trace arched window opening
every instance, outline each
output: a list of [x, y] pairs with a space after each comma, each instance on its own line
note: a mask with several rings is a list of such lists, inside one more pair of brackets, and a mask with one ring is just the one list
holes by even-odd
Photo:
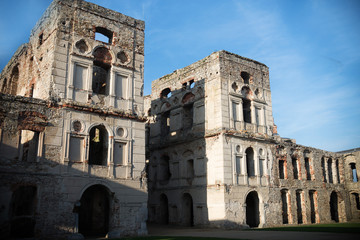
[[284, 160], [279, 160], [279, 178], [281, 179], [285, 179], [285, 175], [286, 163]]
[[183, 110], [183, 129], [186, 130], [191, 129], [193, 125], [193, 104], [186, 104], [188, 105], [184, 105]]
[[171, 97], [171, 92], [170, 88], [166, 88], [162, 90], [160, 96], [162, 98], [167, 98]]
[[303, 222], [302, 204], [302, 192], [301, 190], [297, 190], [296, 193], [296, 198], [297, 214], [297, 219], [298, 224], [302, 224]]
[[317, 210], [317, 206], [316, 191], [312, 190], [309, 191], [310, 207], [310, 213], [311, 223], [316, 223], [316, 219], [317, 215], [316, 214]]
[[248, 148], [247, 148], [245, 152], [246, 154], [247, 171], [247, 175], [250, 177], [256, 176], [255, 175], [255, 171], [254, 156], [254, 152], [252, 148], [250, 147]]
[[167, 184], [171, 177], [170, 166], [170, 157], [167, 155], [163, 155], [160, 159], [159, 170], [158, 175], [160, 183], [161, 184], [163, 185]]
[[112, 43], [113, 33], [113, 32], [105, 28], [101, 27], [96, 27], [95, 30], [95, 40], [111, 44]]
[[323, 182], [326, 183], [327, 182], [326, 171], [325, 164], [325, 160], [323, 156], [321, 159], [321, 163], [323, 178]]
[[106, 129], [103, 125], [99, 125], [94, 127], [90, 130], [90, 136], [89, 157], [89, 164], [94, 165], [101, 165], [106, 166], [107, 164], [108, 152], [108, 143], [109, 139], [107, 130]]
[[241, 74], [242, 79], [244, 80], [244, 84], [249, 84], [250, 74], [244, 71], [242, 71]]
[[254, 192], [250, 192], [246, 198], [246, 221], [247, 225], [252, 228], [254, 227], [258, 227], [260, 222], [259, 204], [259, 200], [257, 192], [253, 191]]
[[286, 190], [281, 190], [282, 209], [282, 220], [283, 224], [287, 224], [289, 223], [288, 210], [288, 191]]
[[192, 159], [188, 160], [187, 160], [186, 164], [187, 168], [186, 166], [187, 174], [187, 180], [189, 184], [191, 184], [193, 179], [194, 179], [195, 174], [194, 167], [194, 160]]
[[350, 163], [351, 173], [353, 183], [354, 182], [358, 182], [358, 179], [356, 167], [356, 163]]
[[27, 238], [34, 237], [35, 218], [36, 202], [37, 186], [21, 186], [14, 191], [12, 195], [11, 206], [11, 223], [10, 228], [11, 228], [10, 232], [12, 237], [19, 238]]
[[332, 164], [332, 159], [330, 159], [332, 158], [328, 159], [328, 177], [329, 183], [333, 183], [333, 179]]
[[251, 123], [251, 101], [246, 99], [243, 99], [243, 113], [244, 121], [247, 123]]
[[333, 191], [331, 194], [330, 199], [330, 208], [331, 220], [336, 221], [334, 222], [339, 222], [338, 209], [338, 197], [337, 193]]
[[182, 210], [183, 214], [182, 223], [184, 226], [194, 226], [194, 218], [193, 201], [192, 197], [189, 193], [185, 193], [182, 198]]
[[159, 222], [162, 224], [168, 224], [169, 222], [169, 215], [168, 200], [167, 196], [165, 194], [161, 194], [160, 197], [160, 207]]
[[93, 93], [105, 95], [109, 95], [109, 89], [110, 73], [112, 57], [108, 49], [104, 47], [100, 47], [95, 50], [93, 56], [94, 54], [95, 59], [93, 63], [93, 70], [92, 89]]
[[105, 187], [98, 184], [90, 187], [84, 192], [80, 200], [79, 221], [79, 232], [85, 236], [94, 236], [105, 237], [109, 230], [110, 204], [110, 197], [109, 190]]

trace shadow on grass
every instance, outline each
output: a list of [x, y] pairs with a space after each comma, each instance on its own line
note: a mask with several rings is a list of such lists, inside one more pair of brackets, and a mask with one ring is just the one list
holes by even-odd
[[308, 232], [320, 232], [341, 233], [360, 233], [360, 223], [336, 223], [332, 224], [320, 224], [292, 226], [278, 227], [270, 228], [252, 229], [248, 229], [251, 231], [287, 231]]

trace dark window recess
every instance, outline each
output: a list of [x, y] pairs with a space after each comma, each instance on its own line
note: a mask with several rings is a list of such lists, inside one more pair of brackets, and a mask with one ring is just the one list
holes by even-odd
[[280, 179], [284, 179], [285, 178], [284, 169], [284, 161], [283, 160], [279, 160], [279, 177]]
[[89, 164], [96, 165], [101, 165], [105, 166], [107, 165], [108, 145], [108, 135], [107, 131], [103, 125], [93, 127], [90, 131], [90, 137], [89, 158]]
[[163, 89], [161, 92], [160, 97], [163, 98], [167, 98], [171, 97], [171, 92], [170, 88], [165, 88], [167, 89]]
[[170, 160], [169, 156], [165, 155], [160, 158], [160, 162], [159, 177], [160, 184], [167, 184], [170, 178], [171, 178], [170, 165]]
[[183, 107], [183, 128], [186, 129], [191, 129], [193, 125], [193, 104], [188, 104]]
[[97, 94], [108, 95], [109, 93], [109, 84], [110, 72], [112, 57], [108, 49], [104, 47], [100, 47], [95, 50], [93, 56], [94, 54], [95, 59], [93, 63], [93, 72], [92, 87], [92, 91]]
[[305, 160], [305, 166], [306, 174], [306, 178], [307, 180], [311, 180], [311, 176], [310, 167], [309, 158], [306, 157], [304, 160]]
[[43, 41], [43, 34], [42, 32], [39, 36], [38, 41], [39, 45], [42, 45]]
[[350, 163], [351, 173], [353, 183], [354, 182], [358, 182], [358, 178], [357, 174], [356, 165], [355, 163]]
[[246, 99], [243, 99], [243, 113], [244, 121], [247, 123], [251, 123], [251, 101]]
[[164, 112], [161, 116], [161, 136], [163, 136], [163, 137], [168, 135], [170, 130], [170, 111], [166, 111], [168, 112]]
[[241, 72], [241, 76], [244, 81], [245, 84], [249, 84], [250, 74], [246, 72], [242, 71], [244, 72]]
[[292, 158], [293, 171], [294, 179], [298, 179], [299, 175], [298, 177], [298, 162], [296, 158]]
[[255, 171], [254, 156], [254, 152], [252, 148], [250, 147], [248, 148], [247, 148], [245, 152], [246, 154], [247, 171], [247, 175], [250, 177], [256, 176], [255, 175]]
[[105, 28], [101, 27], [96, 27], [95, 30], [95, 40], [111, 44], [112, 43], [113, 33], [113, 32]]
[[11, 228], [10, 232], [12, 237], [23, 238], [34, 237], [35, 217], [34, 219], [36, 204], [36, 198], [37, 188], [34, 186], [21, 186], [13, 192], [11, 206], [12, 211]]

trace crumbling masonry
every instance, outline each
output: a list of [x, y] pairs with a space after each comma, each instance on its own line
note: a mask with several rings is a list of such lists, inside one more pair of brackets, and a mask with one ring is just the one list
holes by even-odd
[[81, 0], [54, 0], [33, 29], [28, 43], [20, 47], [0, 75], [0, 192], [0, 238], [15, 237], [48, 237], [59, 238], [89, 236], [117, 237], [146, 234], [146, 221], [191, 226], [213, 226], [227, 228], [257, 227], [312, 223], [341, 222], [360, 219], [359, 180], [360, 149], [334, 153], [299, 145], [294, 140], [281, 138], [277, 133], [273, 120], [268, 67], [263, 64], [225, 51], [217, 52], [187, 67], [176, 71], [153, 82], [151, 96], [143, 97], [144, 22]]
[[220, 51], [190, 65], [152, 82], [152, 94], [144, 99], [149, 120], [148, 127], [148, 174], [149, 200], [148, 204], [150, 221], [191, 226], [197, 225], [231, 228], [279, 226], [285, 224], [304, 224], [347, 221], [360, 218], [359, 193], [360, 187], [357, 177], [359, 173], [360, 155], [359, 149], [340, 153], [334, 153], [296, 144], [295, 140], [281, 138], [276, 132], [276, 127], [273, 122], [271, 96], [268, 67], [261, 63], [224, 51]]

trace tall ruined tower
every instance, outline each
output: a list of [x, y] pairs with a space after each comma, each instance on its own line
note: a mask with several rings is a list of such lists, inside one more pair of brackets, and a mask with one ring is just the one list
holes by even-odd
[[[84, 235], [106, 235], [118, 237], [129, 234], [146, 234], [146, 207], [147, 195], [142, 174], [145, 164], [145, 137], [143, 104], [144, 22], [81, 0], [54, 0], [33, 29], [28, 43], [21, 46], [0, 75], [1, 103], [0, 119], [1, 137], [0, 154], [1, 168], [1, 206], [5, 206], [5, 210], [0, 212], [1, 236], [28, 237], [59, 236], [73, 233], [78, 223], [80, 233]], [[74, 215], [78, 215], [79, 223], [75, 221]]]

